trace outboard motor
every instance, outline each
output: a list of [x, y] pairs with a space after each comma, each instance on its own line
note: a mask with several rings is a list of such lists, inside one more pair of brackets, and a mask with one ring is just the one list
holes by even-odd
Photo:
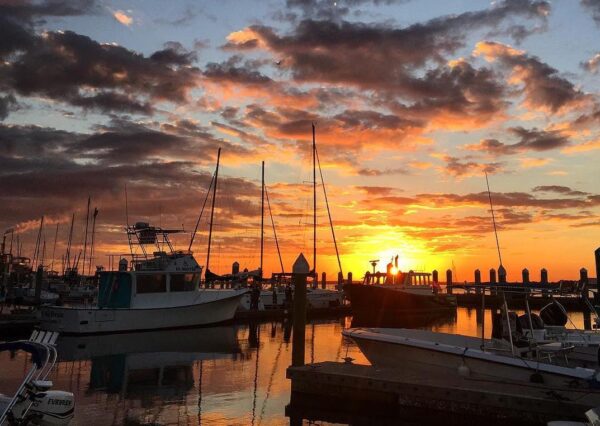
[[540, 316], [544, 323], [545, 324], [551, 326], [565, 326], [568, 320], [568, 318], [565, 309], [557, 301], [553, 301], [553, 302], [543, 307], [540, 311]]
[[74, 394], [70, 392], [55, 390], [48, 390], [37, 394], [30, 409], [26, 412], [26, 406], [25, 402], [19, 403], [13, 407], [12, 412], [8, 423], [22, 424], [26, 424], [30, 423], [45, 426], [66, 425], [71, 421], [74, 416]]

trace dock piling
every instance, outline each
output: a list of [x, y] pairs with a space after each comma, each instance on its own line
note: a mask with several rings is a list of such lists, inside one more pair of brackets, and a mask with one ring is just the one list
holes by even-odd
[[501, 264], [498, 269], [498, 279], [499, 283], [505, 284], [507, 281], [507, 272], [503, 265]]
[[438, 279], [438, 272], [437, 270], [433, 270], [432, 273], [432, 279], [434, 284], [438, 284], [439, 280]]
[[542, 268], [540, 272], [540, 282], [543, 284], [548, 284], [548, 271], [544, 268]]
[[596, 249], [594, 253], [595, 255], [596, 277], [596, 288], [600, 289], [600, 247]]
[[496, 284], [496, 272], [494, 268], [490, 268], [489, 273], [489, 280], [490, 284]]
[[[337, 286], [338, 290], [342, 290], [343, 286], [343, 274], [340, 270], [340, 272], [338, 272], [337, 282]], [[379, 282], [378, 283], [379, 285]]]
[[446, 272], [446, 288], [447, 294], [452, 294], [452, 284], [453, 286], [452, 277], [452, 270], [450, 269], [449, 268]]
[[353, 279], [353, 275], [352, 272], [348, 272], [347, 277], [347, 282], [348, 284], [352, 284]]
[[529, 276], [529, 272], [527, 268], [524, 268], [522, 271], [522, 283], [524, 284], [528, 284], [530, 283]]
[[322, 289], [326, 289], [326, 272], [322, 272], [322, 276], [321, 285]]
[[293, 312], [293, 329], [292, 352], [292, 366], [300, 366], [304, 365], [305, 353], [305, 335], [306, 309], [307, 277], [309, 273], [309, 265], [302, 252], [296, 260], [292, 269], [292, 284], [294, 288], [294, 294], [293, 301], [294, 305]]

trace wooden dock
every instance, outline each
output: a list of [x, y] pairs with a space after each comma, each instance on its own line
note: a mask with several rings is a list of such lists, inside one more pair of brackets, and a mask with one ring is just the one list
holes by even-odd
[[[405, 370], [378, 369], [371, 366], [331, 362], [325, 362], [288, 368], [287, 375], [292, 384], [292, 398], [287, 410], [293, 425], [304, 419], [328, 421], [339, 421], [348, 416], [382, 416], [380, 424], [386, 424], [386, 419], [396, 419], [408, 416], [409, 420], [420, 413], [429, 417], [438, 415], [443, 424], [477, 424], [474, 419], [485, 419], [485, 424], [494, 424], [490, 419], [498, 420], [504, 424], [541, 425], [551, 420], [584, 420], [585, 411], [592, 408], [577, 402], [558, 399], [541, 386], [533, 384], [492, 384], [455, 375], [439, 376], [426, 376]], [[323, 415], [315, 406], [315, 401], [325, 401]], [[417, 421], [413, 424], [428, 423]]]

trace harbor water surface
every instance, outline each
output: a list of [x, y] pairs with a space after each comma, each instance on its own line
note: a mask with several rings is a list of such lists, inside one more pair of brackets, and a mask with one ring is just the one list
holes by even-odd
[[[82, 337], [66, 336], [60, 338], [58, 347], [60, 360], [53, 374], [54, 389], [74, 392], [76, 401], [75, 417], [72, 425], [189, 424], [270, 425], [290, 424], [284, 410], [290, 399], [290, 382], [286, 378], [286, 368], [290, 365], [292, 352], [291, 324], [286, 322], [260, 322], [181, 330]], [[340, 334], [343, 329], [352, 326], [352, 317], [308, 322], [306, 333], [306, 362], [340, 361], [349, 356], [356, 363], [369, 364], [356, 346]], [[481, 335], [481, 321], [475, 309], [458, 308], [456, 315], [435, 320], [419, 326], [437, 331], [470, 335]], [[28, 368], [28, 358], [22, 353], [11, 355], [4, 352], [0, 357], [0, 393], [12, 394]], [[583, 319], [581, 313], [573, 313], [571, 327], [583, 328]], [[491, 331], [491, 312], [486, 310], [485, 326], [488, 337]]]

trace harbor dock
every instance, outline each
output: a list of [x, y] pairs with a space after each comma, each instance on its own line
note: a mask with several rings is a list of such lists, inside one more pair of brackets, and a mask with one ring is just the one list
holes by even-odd
[[[308, 413], [304, 408], [318, 401], [327, 401], [326, 418], [312, 418], [308, 420], [334, 421], [343, 419], [350, 409], [358, 411], [352, 416], [375, 412], [390, 419], [405, 409], [425, 409], [431, 412], [449, 412], [473, 420], [473, 416], [479, 418], [491, 418], [526, 425], [542, 425], [551, 420], [583, 420], [585, 411], [592, 408], [575, 400], [570, 401], [558, 399], [542, 386], [531, 383], [524, 392], [523, 384], [497, 383], [488, 383], [455, 375], [424, 375], [401, 369], [379, 369], [371, 366], [334, 362], [324, 362], [299, 366], [292, 366], [287, 369], [287, 378], [291, 380], [291, 400], [286, 412], [292, 421], [294, 413]], [[319, 411], [313, 410], [313, 415], [319, 417]], [[289, 424], [300, 424], [297, 418]]]

